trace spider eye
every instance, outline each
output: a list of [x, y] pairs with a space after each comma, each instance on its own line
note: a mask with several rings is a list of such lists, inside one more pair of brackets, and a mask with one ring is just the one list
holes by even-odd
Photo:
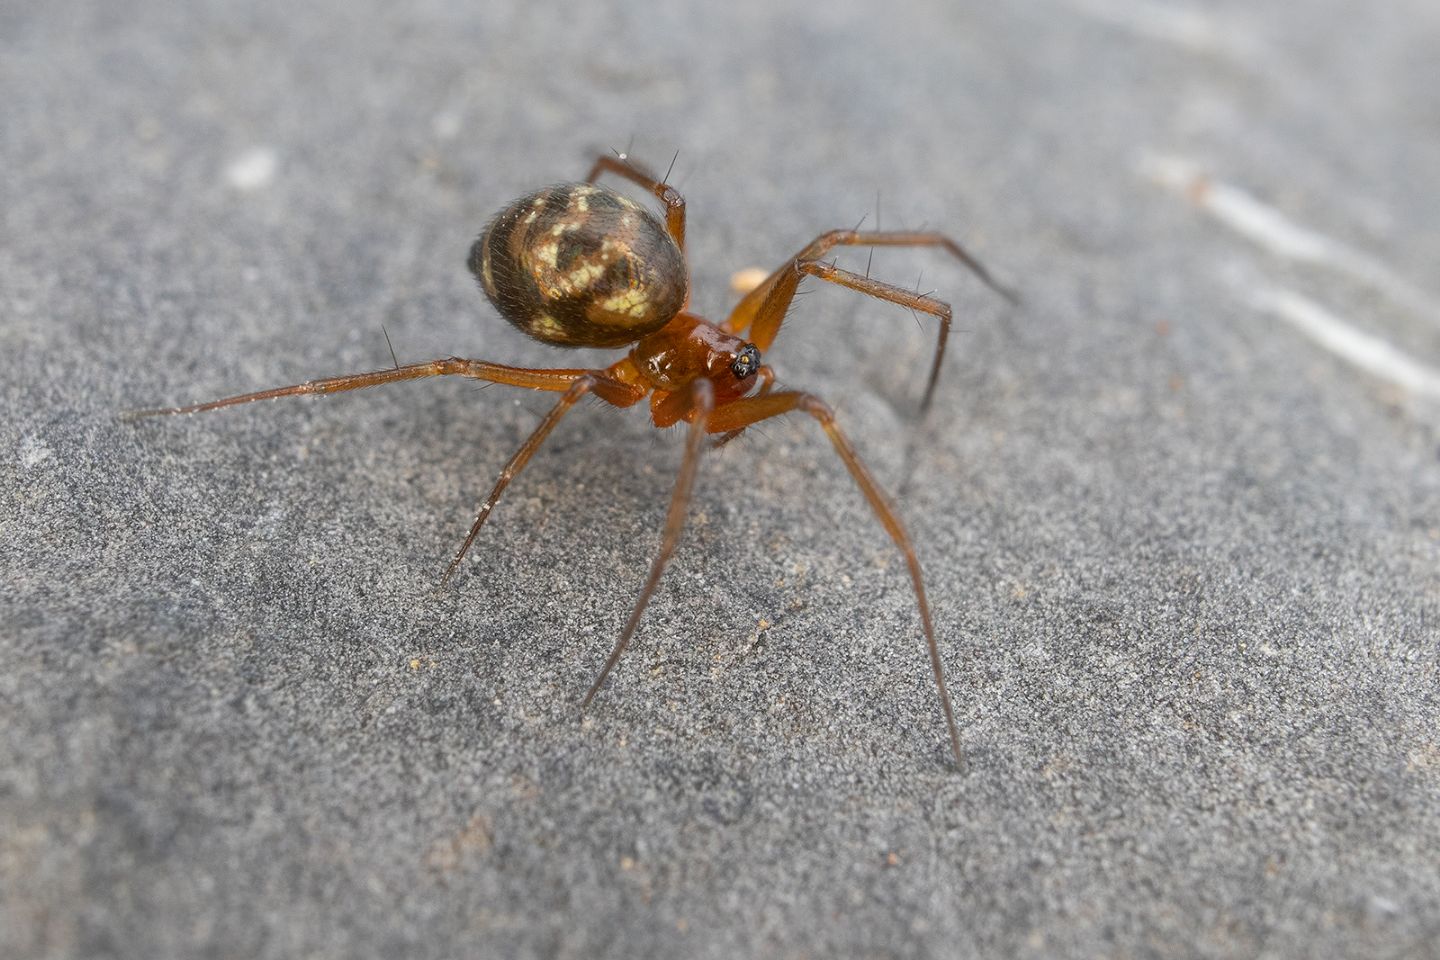
[[743, 380], [753, 375], [758, 369], [760, 365], [760, 354], [757, 348], [752, 344], [746, 344], [733, 361], [730, 366], [731, 371], [737, 379]]

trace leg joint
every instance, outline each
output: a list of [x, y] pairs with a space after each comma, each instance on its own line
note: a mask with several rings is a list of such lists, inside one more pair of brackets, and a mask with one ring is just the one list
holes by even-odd
[[853, 229], [835, 229], [822, 234], [809, 244], [801, 255], [801, 259], [810, 259], [836, 246], [854, 244], [858, 239], [858, 234]]
[[826, 403], [814, 395], [804, 394], [799, 400], [798, 405], [802, 410], [816, 419], [823, 425], [828, 426], [834, 423], [835, 419], [833, 411]]

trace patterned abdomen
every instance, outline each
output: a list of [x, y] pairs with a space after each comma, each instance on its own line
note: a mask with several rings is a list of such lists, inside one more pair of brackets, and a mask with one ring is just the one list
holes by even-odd
[[687, 297], [688, 277], [683, 254], [658, 219], [633, 200], [601, 186], [581, 183], [555, 185], [514, 202], [492, 220], [470, 251], [469, 265], [493, 305], [514, 326], [536, 339], [561, 346], [614, 347], [630, 343], [660, 328], [683, 309]]

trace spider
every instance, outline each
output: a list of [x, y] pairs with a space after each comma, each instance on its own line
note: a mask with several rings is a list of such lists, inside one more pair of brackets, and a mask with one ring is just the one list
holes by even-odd
[[[598, 156], [584, 181], [551, 186], [512, 202], [492, 219], [471, 248], [468, 264], [491, 303], [508, 322], [536, 340], [562, 347], [630, 348], [625, 355], [606, 368], [519, 368], [482, 360], [453, 357], [331, 377], [180, 407], [132, 411], [128, 418], [188, 414], [286, 396], [333, 393], [435, 376], [455, 376], [560, 394], [559, 400], [504, 467], [440, 582], [447, 583], [473, 544], [500, 497], [569, 410], [587, 394], [624, 409], [647, 399], [655, 427], [689, 424], [682, 463], [671, 497], [659, 550], [627, 621], [580, 707], [586, 710], [627, 648], [681, 536], [703, 450], [726, 443], [759, 422], [797, 411], [816, 419], [887, 534], [902, 552], [914, 591], [935, 684], [956, 763], [960, 763], [960, 742], [916, 551], [896, 511], [839, 426], [830, 407], [812, 393], [776, 388], [774, 370], [760, 358], [776, 337], [803, 278], [812, 277], [932, 315], [939, 320], [938, 342], [920, 407], [928, 410], [939, 375], [952, 319], [947, 303], [841, 268], [822, 258], [838, 246], [938, 247], [956, 258], [986, 285], [1014, 304], [1018, 299], [957, 243], [941, 233], [844, 229], [822, 233], [742, 297], [723, 323], [713, 323], [689, 310], [689, 277], [685, 250], [686, 204], [680, 192], [622, 154]], [[637, 201], [595, 182], [605, 173], [623, 178], [654, 195], [664, 209], [664, 223]]]

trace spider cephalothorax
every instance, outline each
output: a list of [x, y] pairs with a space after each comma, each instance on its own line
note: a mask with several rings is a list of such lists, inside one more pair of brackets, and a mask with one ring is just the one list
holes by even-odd
[[[804, 412], [817, 420], [888, 534], [902, 552], [914, 590], [930, 661], [954, 756], [960, 761], [960, 744], [917, 556], [900, 519], [821, 399], [804, 392], [775, 389], [774, 371], [760, 360], [775, 338], [803, 277], [811, 276], [938, 317], [940, 334], [921, 405], [928, 406], [937, 380], [952, 318], [948, 304], [841, 268], [822, 258], [836, 246], [933, 246], [948, 251], [1004, 296], [1013, 300], [965, 250], [944, 235], [930, 232], [837, 230], [820, 235], [743, 297], [721, 324], [688, 311], [689, 281], [685, 255], [685, 201], [675, 189], [622, 157], [599, 157], [585, 182], [553, 186], [516, 201], [495, 216], [471, 249], [469, 264], [497, 311], [524, 333], [555, 346], [631, 347], [627, 354], [605, 368], [526, 369], [455, 357], [329, 378], [183, 407], [136, 412], [135, 416], [190, 413], [283, 396], [331, 393], [431, 376], [451, 375], [561, 394], [559, 401], [505, 466], [444, 576], [451, 577], [503, 492], [562, 418], [588, 393], [618, 407], [629, 407], [648, 397], [652, 421], [660, 428], [684, 421], [689, 427], [685, 456], [671, 499], [661, 547], [628, 620], [582, 705], [588, 705], [626, 648], [682, 532], [699, 460], [711, 434], [722, 444], [756, 423], [792, 412]], [[663, 223], [636, 201], [592, 182], [608, 171], [650, 191], [665, 207]]]

